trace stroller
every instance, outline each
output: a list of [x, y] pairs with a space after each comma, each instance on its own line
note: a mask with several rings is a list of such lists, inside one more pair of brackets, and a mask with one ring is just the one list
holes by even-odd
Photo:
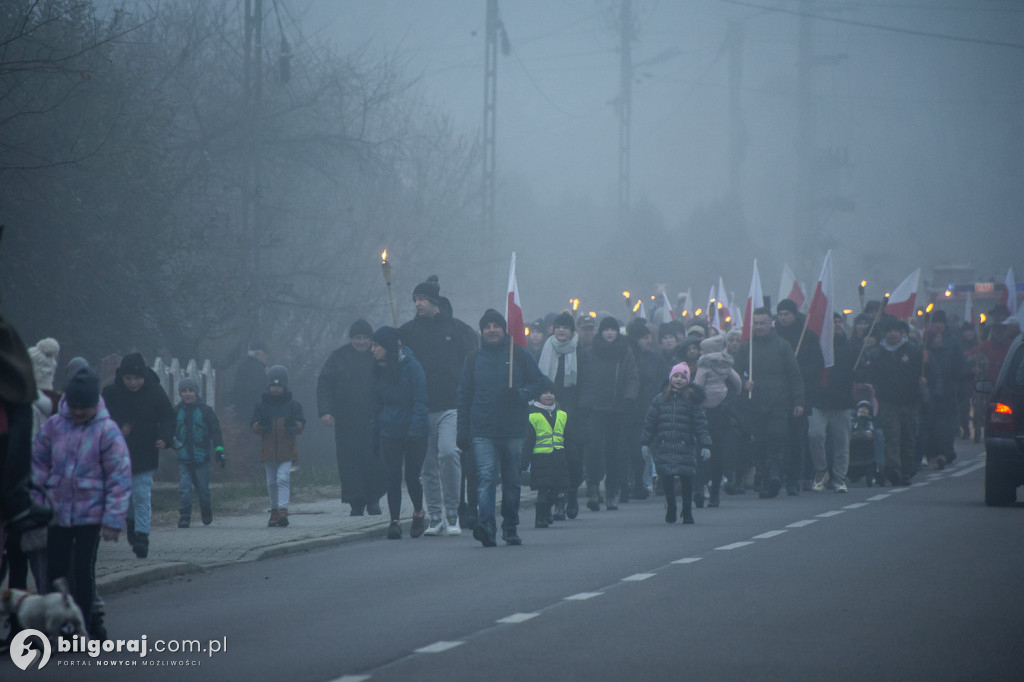
[[875, 463], [875, 431], [873, 423], [873, 412], [871, 402], [862, 399], [857, 405], [857, 409], [852, 417], [849, 453], [848, 480], [852, 483], [864, 478], [866, 484], [869, 488], [876, 482], [880, 485], [884, 485], [884, 480]]

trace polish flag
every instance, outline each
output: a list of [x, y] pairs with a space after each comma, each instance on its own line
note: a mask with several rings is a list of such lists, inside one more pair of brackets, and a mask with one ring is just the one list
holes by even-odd
[[763, 296], [759, 274], [756, 259], [754, 261], [752, 278], [743, 318], [742, 339], [746, 340], [751, 337], [753, 311], [759, 307], [763, 307]]
[[663, 324], [676, 319], [675, 313], [669, 300], [666, 291], [662, 290], [661, 324]]
[[831, 249], [826, 255], [818, 282], [807, 313], [806, 329], [815, 332], [819, 338], [822, 354], [825, 361], [824, 366], [828, 368], [834, 366], [834, 326], [832, 321], [833, 315], [834, 288], [831, 255]]
[[693, 311], [691, 303], [692, 299], [692, 293], [691, 295], [692, 288], [688, 288], [688, 289], [685, 295], [685, 301], [683, 309], [683, 315], [684, 319], [688, 319], [693, 316]]
[[507, 332], [511, 336], [513, 343], [525, 348], [527, 344], [525, 326], [516, 277], [516, 255], [513, 251], [511, 259], [508, 282], [507, 297], [505, 316], [507, 324]]
[[794, 274], [788, 264], [784, 264], [780, 285], [778, 301], [789, 299], [796, 303], [798, 310], [803, 308], [804, 303], [806, 300], [806, 294], [803, 285], [797, 281]]
[[909, 275], [889, 296], [884, 312], [898, 319], [907, 320], [913, 316], [920, 275], [920, 267]]
[[1014, 316], [1017, 312], [1016, 287], [1015, 275], [1011, 266], [1008, 270], [1004, 283], [1005, 289], [1002, 294], [1001, 299], [1001, 303], [1006, 306], [1009, 311], [1010, 316]]
[[645, 307], [642, 298], [638, 300], [638, 304], [634, 309], [637, 318], [647, 320], [647, 315]]
[[719, 328], [720, 324], [717, 318], [716, 293], [714, 284], [709, 289], [709, 298], [705, 314], [709, 327]]

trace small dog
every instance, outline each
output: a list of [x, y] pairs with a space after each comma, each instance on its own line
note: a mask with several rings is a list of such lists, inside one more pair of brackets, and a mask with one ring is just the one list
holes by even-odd
[[[12, 617], [12, 634], [15, 630], [28, 629], [39, 630], [53, 640], [62, 635], [77, 634], [88, 637], [88, 633], [81, 610], [70, 596], [67, 581], [63, 578], [59, 578], [53, 582], [58, 591], [47, 594], [35, 594], [17, 589], [4, 589], [0, 595], [0, 613]], [[73, 628], [74, 632], [69, 632], [66, 626]]]

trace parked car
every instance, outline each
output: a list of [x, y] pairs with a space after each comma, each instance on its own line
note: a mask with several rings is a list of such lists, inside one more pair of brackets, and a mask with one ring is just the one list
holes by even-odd
[[1020, 334], [1012, 343], [1007, 353], [1006, 358], [994, 385], [989, 382], [979, 382], [979, 390], [991, 389], [986, 418], [985, 439], [986, 460], [985, 477], [985, 503], [989, 506], [1006, 506], [1015, 503], [1017, 495], [1017, 487], [1024, 484], [1024, 334]]

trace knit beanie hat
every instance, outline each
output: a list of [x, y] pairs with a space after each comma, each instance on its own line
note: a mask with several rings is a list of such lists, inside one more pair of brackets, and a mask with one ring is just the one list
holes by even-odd
[[725, 337], [720, 335], [716, 336], [710, 337], [701, 341], [700, 346], [701, 351], [705, 353], [711, 353], [720, 352], [725, 349]]
[[69, 361], [65, 370], [64, 379], [65, 385], [79, 370], [90, 367], [89, 362], [80, 356], [76, 356]]
[[27, 350], [32, 361], [35, 379], [39, 389], [52, 390], [54, 377], [57, 366], [57, 358], [60, 348], [59, 344], [54, 338], [44, 338]]
[[360, 336], [373, 337], [373, 327], [364, 319], [358, 319], [349, 327], [348, 335], [350, 339], [356, 336]]
[[69, 379], [64, 388], [64, 393], [68, 406], [72, 408], [83, 408], [94, 407], [98, 404], [100, 395], [100, 380], [98, 374], [88, 366], [79, 370]]
[[618, 321], [615, 317], [609, 315], [603, 318], [598, 325], [598, 332], [601, 333], [608, 329], [613, 329], [618, 332], [620, 329], [620, 325]]
[[567, 327], [571, 332], [575, 332], [576, 328], [575, 322], [571, 313], [567, 312], [563, 312], [554, 318], [553, 327]]
[[190, 377], [184, 377], [178, 384], [178, 388], [179, 394], [187, 389], [192, 391], [198, 395], [199, 393], [199, 389], [198, 384], [194, 378]]
[[126, 355], [122, 360], [119, 367], [121, 376], [128, 375], [143, 377], [147, 376], [147, 366], [142, 355], [136, 352]]
[[279, 385], [287, 388], [288, 384], [288, 370], [283, 365], [273, 365], [267, 371], [268, 386], [272, 386]]
[[397, 355], [400, 342], [400, 334], [395, 328], [388, 326], [382, 326], [376, 330], [372, 338], [373, 342], [380, 346], [384, 347], [392, 358], [397, 358]]
[[507, 331], [507, 324], [505, 318], [497, 311], [493, 309], [488, 309], [479, 320], [479, 327], [482, 332], [488, 324], [494, 323], [498, 324], [503, 330]]
[[650, 330], [645, 319], [640, 318], [630, 321], [626, 328], [626, 333], [630, 338], [638, 340], [651, 334]]
[[418, 297], [425, 298], [435, 305], [440, 307], [440, 291], [439, 280], [436, 275], [430, 275], [425, 282], [419, 283], [414, 289], [412, 296], [414, 300]]
[[781, 312], [786, 311], [796, 314], [798, 311], [798, 307], [796, 303], [792, 300], [787, 298], [780, 301], [777, 306], [777, 312]]
[[669, 377], [670, 379], [672, 375], [681, 373], [686, 376], [688, 382], [690, 378], [690, 371], [689, 367], [684, 361], [673, 366], [670, 371]]

